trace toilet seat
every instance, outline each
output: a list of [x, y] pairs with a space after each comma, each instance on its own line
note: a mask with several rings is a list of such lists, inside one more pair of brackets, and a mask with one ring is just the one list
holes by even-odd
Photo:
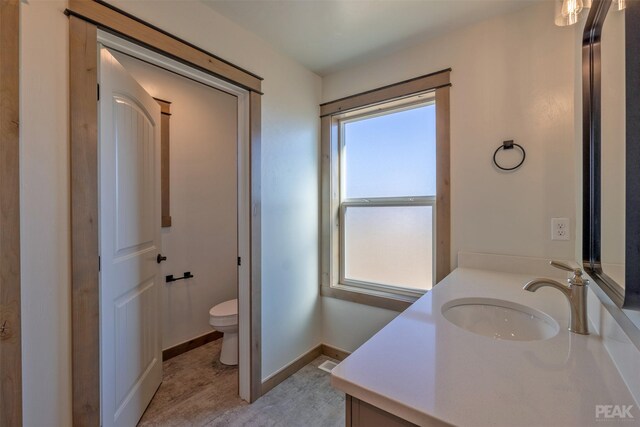
[[215, 327], [218, 326], [230, 326], [238, 324], [238, 315], [237, 311], [238, 301], [237, 299], [233, 299], [219, 304], [211, 308], [209, 312], [210, 316], [210, 324]]

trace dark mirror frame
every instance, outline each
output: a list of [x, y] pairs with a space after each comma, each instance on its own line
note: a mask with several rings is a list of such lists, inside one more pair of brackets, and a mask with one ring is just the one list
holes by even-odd
[[640, 309], [640, 0], [628, 0], [625, 14], [626, 115], [626, 159], [625, 288], [621, 286], [603, 272], [601, 264], [601, 75], [601, 34], [612, 0], [594, 0], [585, 25], [582, 47], [583, 115], [583, 268], [619, 307], [635, 309]]

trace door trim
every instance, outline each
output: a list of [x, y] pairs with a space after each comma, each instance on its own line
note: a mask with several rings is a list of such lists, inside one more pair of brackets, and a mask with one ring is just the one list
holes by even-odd
[[261, 94], [261, 84], [262, 78], [244, 69], [218, 57], [109, 4], [99, 0], [69, 0], [69, 6], [65, 13], [88, 21], [109, 32], [119, 34], [139, 44], [162, 53], [167, 56], [218, 77], [235, 85]]
[[0, 91], [2, 95], [0, 99], [0, 328], [4, 325], [4, 332], [0, 332], [0, 374], [1, 380], [0, 391], [0, 426], [22, 426], [21, 298], [20, 265], [20, 221], [19, 150], [20, 140], [19, 129], [19, 20], [20, 6], [18, 0], [1, 0], [0, 5]]
[[[88, 20], [74, 13], [69, 13], [70, 59], [69, 71], [70, 79], [71, 172], [72, 296], [72, 373], [73, 425], [100, 426], [99, 329], [98, 201], [97, 196], [98, 184], [97, 130], [98, 122], [96, 93], [98, 61], [97, 53], [99, 28], [112, 33], [110, 18], [104, 17], [102, 23]], [[261, 381], [261, 242], [260, 238], [261, 204], [260, 184], [261, 98], [259, 91], [250, 90], [247, 97], [249, 166], [244, 170], [249, 186], [247, 219], [250, 232], [247, 264], [249, 279], [248, 299], [249, 327], [249, 401], [253, 402], [260, 397]], [[125, 28], [117, 34], [125, 39], [208, 75], [221, 79], [219, 74], [194, 64], [191, 57], [180, 57], [180, 49], [177, 54], [168, 54], [162, 38], [151, 38], [151, 42], [141, 43]], [[227, 76], [224, 80], [233, 86], [247, 90], [245, 85]], [[197, 50], [200, 60], [211, 60], [209, 54]], [[95, 3], [85, 1], [71, 0], [70, 6]], [[194, 55], [193, 47], [185, 43], [184, 51]], [[145, 30], [169, 36], [147, 25]], [[146, 24], [132, 20], [138, 30]], [[113, 18], [114, 9], [109, 8], [109, 16]], [[183, 42], [172, 39], [174, 44]]]

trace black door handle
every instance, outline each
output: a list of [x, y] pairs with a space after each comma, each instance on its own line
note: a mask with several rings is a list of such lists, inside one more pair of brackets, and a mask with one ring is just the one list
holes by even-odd
[[159, 264], [163, 261], [167, 260], [167, 257], [165, 256], [160, 255], [162, 254], [158, 254], [156, 259], [158, 264]]

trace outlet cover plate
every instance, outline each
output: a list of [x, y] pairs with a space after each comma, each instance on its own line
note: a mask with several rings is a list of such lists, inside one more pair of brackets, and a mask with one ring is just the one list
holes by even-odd
[[551, 240], [566, 241], [570, 240], [570, 222], [568, 218], [552, 218], [551, 225], [551, 234], [552, 232]]

